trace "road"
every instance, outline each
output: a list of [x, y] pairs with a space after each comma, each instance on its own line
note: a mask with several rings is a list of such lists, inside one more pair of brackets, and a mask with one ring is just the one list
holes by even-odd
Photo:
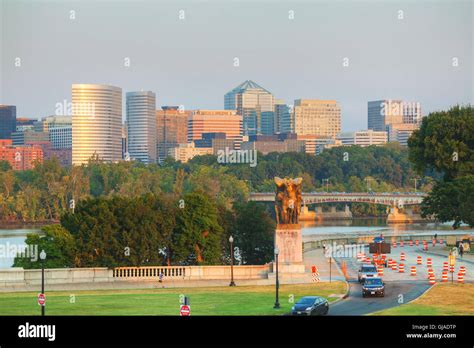
[[361, 286], [356, 279], [349, 281], [350, 287], [349, 296], [345, 299], [335, 304], [330, 307], [329, 315], [363, 315], [389, 308], [397, 306], [401, 304], [406, 303], [418, 297], [426, 291], [430, 287], [426, 282], [400, 281], [385, 281], [385, 297], [369, 297], [363, 298], [362, 293]]
[[364, 315], [397, 306], [413, 300], [423, 294], [430, 286], [426, 280], [420, 279], [410, 279], [409, 273], [400, 274], [396, 272], [392, 272], [386, 267], [384, 271], [385, 275], [383, 279], [385, 283], [385, 297], [369, 297], [363, 298], [361, 286], [357, 280], [357, 274], [360, 264], [355, 258], [336, 258], [339, 266], [343, 260], [346, 264], [349, 278], [348, 282], [350, 286], [348, 297], [330, 307], [329, 315]]

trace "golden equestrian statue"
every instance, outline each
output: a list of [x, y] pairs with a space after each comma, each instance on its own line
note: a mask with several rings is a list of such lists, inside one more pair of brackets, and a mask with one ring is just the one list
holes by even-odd
[[297, 224], [299, 221], [299, 216], [301, 211], [302, 195], [302, 178], [294, 178], [296, 179], [274, 177], [274, 181], [276, 185], [275, 198], [275, 208], [277, 224]]

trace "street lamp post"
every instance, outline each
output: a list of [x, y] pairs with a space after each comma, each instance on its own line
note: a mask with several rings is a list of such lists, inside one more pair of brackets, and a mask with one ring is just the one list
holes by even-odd
[[234, 259], [234, 251], [233, 244], [234, 240], [232, 236], [229, 237], [229, 238], [231, 253], [231, 281], [229, 285], [230, 286], [236, 286], [235, 282], [234, 281], [233, 271]]
[[277, 248], [275, 248], [274, 253], [275, 253], [276, 269], [276, 298], [275, 303], [273, 308], [275, 309], [279, 309], [280, 308], [279, 299], [279, 280], [278, 265], [278, 261], [279, 249]]
[[[46, 258], [46, 252], [43, 250], [42, 250], [39, 255], [41, 260], [42, 279], [41, 286], [41, 294], [45, 295], [44, 294], [44, 262]], [[45, 316], [45, 304], [41, 305], [41, 315], [44, 316]]]

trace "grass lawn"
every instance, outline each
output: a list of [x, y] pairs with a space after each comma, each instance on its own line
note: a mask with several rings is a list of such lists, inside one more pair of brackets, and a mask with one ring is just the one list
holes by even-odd
[[417, 299], [407, 304], [375, 313], [374, 315], [474, 315], [474, 284], [451, 284], [439, 284]]
[[[124, 290], [72, 291], [52, 291], [46, 293], [46, 315], [179, 315], [180, 302], [180, 295], [190, 296], [191, 315], [279, 315], [290, 312], [292, 305], [291, 301], [292, 295], [295, 302], [302, 296], [315, 295], [326, 297], [331, 302], [337, 298], [327, 296], [334, 294], [344, 294], [346, 289], [344, 282], [335, 282], [331, 283], [322, 283], [280, 286], [280, 301], [281, 309], [277, 310], [272, 308], [275, 301], [275, 286], [246, 286], [197, 288]], [[0, 315], [40, 315], [40, 307], [37, 303], [37, 292], [0, 293]], [[71, 303], [72, 294], [75, 298], [75, 303]]]

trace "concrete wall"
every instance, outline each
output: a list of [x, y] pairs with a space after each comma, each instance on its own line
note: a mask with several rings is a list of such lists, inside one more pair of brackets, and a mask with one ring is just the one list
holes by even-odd
[[[45, 284], [63, 284], [129, 282], [151, 280], [156, 281], [158, 277], [152, 276], [145, 277], [141, 276], [114, 277], [114, 270], [105, 268], [66, 268], [62, 269], [45, 269]], [[231, 271], [230, 266], [185, 266], [185, 271], [184, 276], [173, 276], [165, 277], [165, 279], [188, 280], [219, 280], [230, 279], [231, 275]], [[21, 268], [13, 268], [9, 269], [0, 269], [0, 287], [37, 285], [41, 284], [41, 270], [25, 270]], [[271, 265], [260, 265], [252, 266], [234, 266], [234, 279], [267, 279], [271, 269]], [[155, 267], [161, 271], [164, 269], [172, 270], [173, 266], [169, 267]], [[134, 267], [127, 267], [127, 269], [137, 269]]]

